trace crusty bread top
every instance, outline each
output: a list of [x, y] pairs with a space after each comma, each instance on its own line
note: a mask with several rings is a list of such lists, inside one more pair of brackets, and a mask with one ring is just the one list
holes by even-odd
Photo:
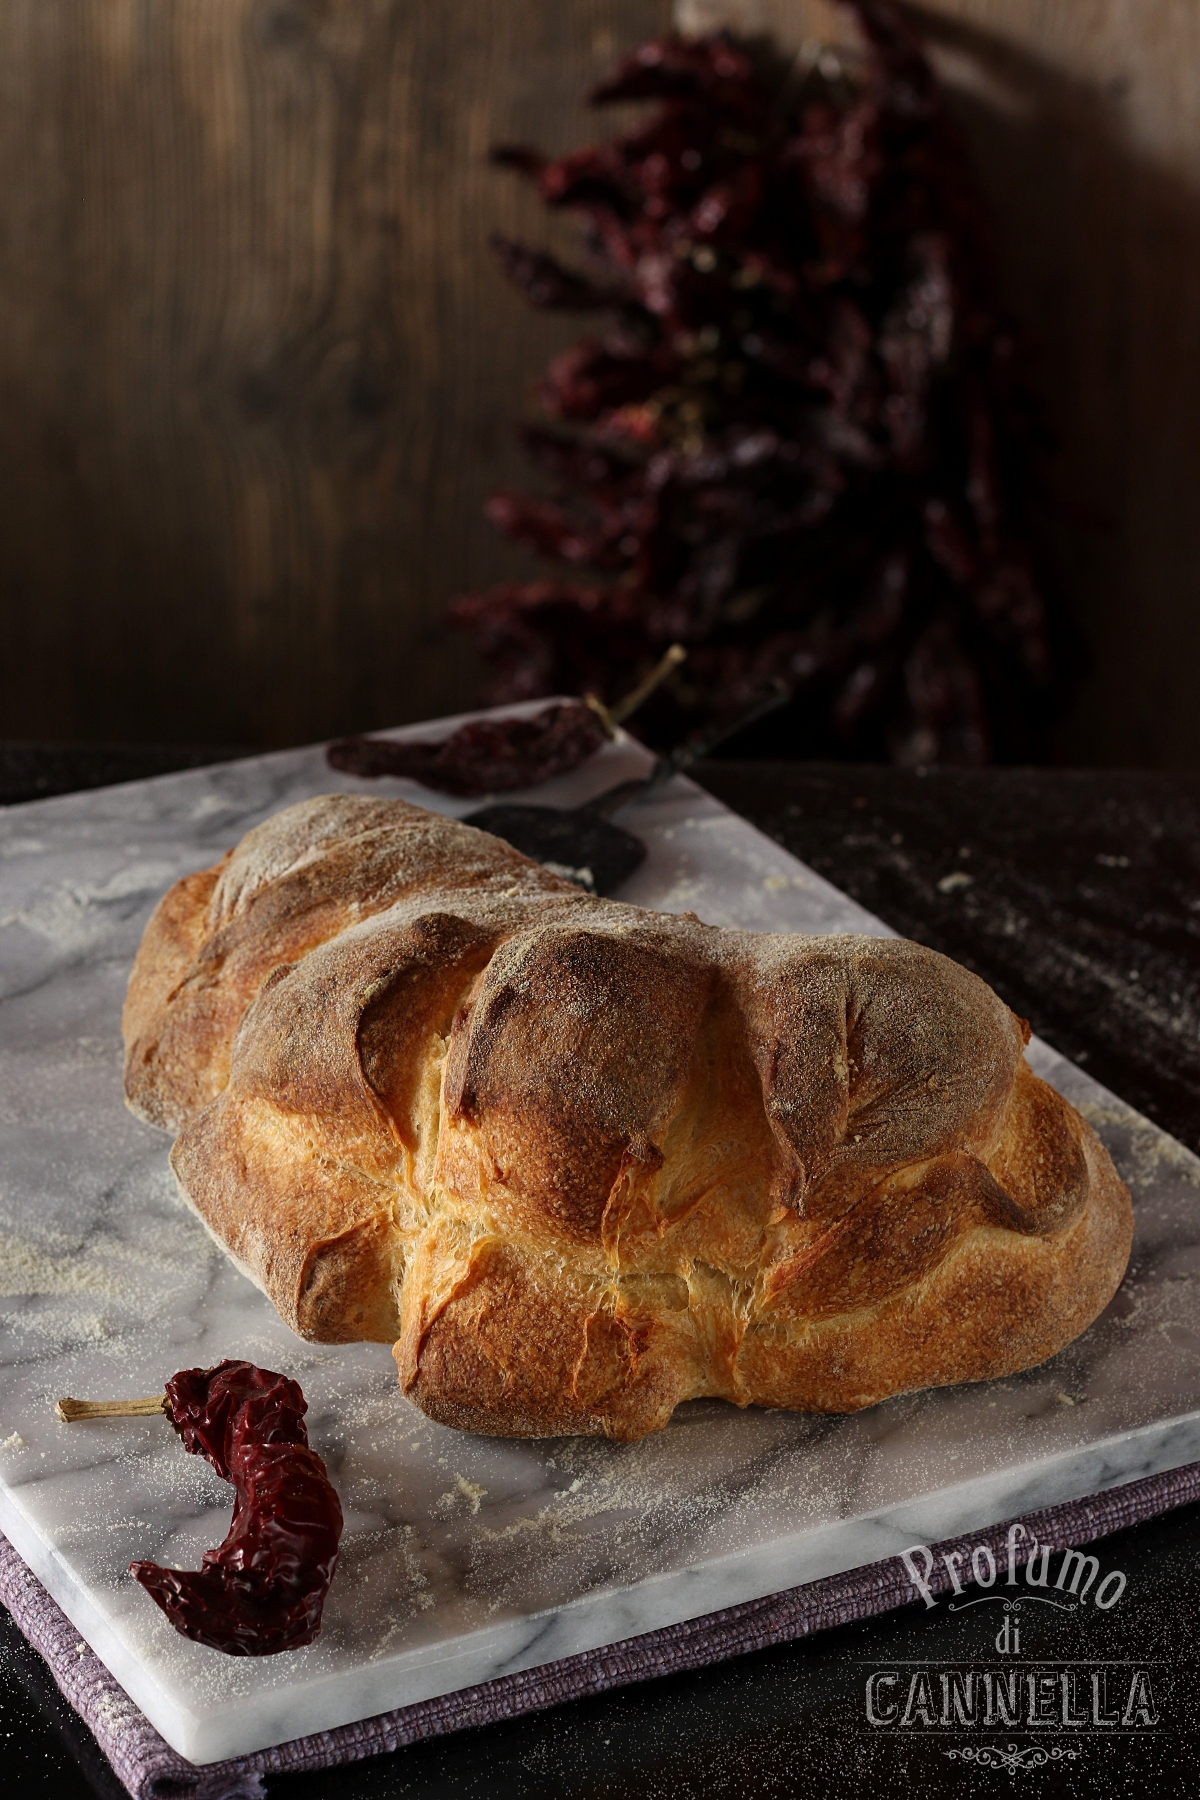
[[860, 1405], [902, 1388], [1001, 1372], [1038, 1360], [1078, 1333], [1112, 1294], [1129, 1255], [1129, 1199], [1085, 1123], [1023, 1065], [1024, 1027], [981, 980], [935, 952], [894, 940], [754, 936], [588, 897], [492, 837], [399, 802], [333, 797], [294, 807], [250, 833], [218, 868], [176, 884], [150, 921], [131, 979], [125, 1015], [127, 1099], [144, 1118], [182, 1130], [172, 1161], [186, 1194], [291, 1325], [319, 1339], [394, 1338], [402, 1382], [419, 1404], [450, 1422], [499, 1431], [601, 1430], [630, 1437], [663, 1422], [679, 1399], [701, 1393], [815, 1408]]
[[421, 911], [445, 885], [503, 931], [504, 921], [529, 916], [523, 908], [578, 897], [579, 891], [491, 836], [402, 802], [330, 795], [295, 805], [255, 828], [215, 867], [179, 881], [166, 895], [149, 922], [131, 975], [122, 1021], [126, 1046], [125, 1091], [131, 1109], [153, 1123], [175, 1130], [226, 1087], [232, 1042], [245, 1010], [272, 968], [291, 963], [366, 918], [397, 908]]

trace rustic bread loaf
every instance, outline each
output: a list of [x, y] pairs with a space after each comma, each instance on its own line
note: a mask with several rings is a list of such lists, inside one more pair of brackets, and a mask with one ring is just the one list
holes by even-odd
[[815, 1411], [853, 1410], [904, 1390], [1007, 1374], [1045, 1359], [1082, 1332], [1114, 1294], [1126, 1266], [1133, 1228], [1129, 1196], [1088, 1124], [1023, 1062], [1027, 1030], [981, 980], [942, 956], [905, 941], [751, 935], [588, 897], [492, 837], [398, 801], [328, 796], [291, 808], [254, 830], [214, 869], [177, 883], [149, 921], [131, 978], [124, 1016], [127, 1102], [142, 1117], [180, 1131], [170, 1159], [185, 1196], [292, 1328], [317, 1341], [393, 1340], [402, 1389], [432, 1417], [463, 1428], [515, 1436], [581, 1432], [633, 1438], [664, 1425], [679, 1401], [699, 1396]]

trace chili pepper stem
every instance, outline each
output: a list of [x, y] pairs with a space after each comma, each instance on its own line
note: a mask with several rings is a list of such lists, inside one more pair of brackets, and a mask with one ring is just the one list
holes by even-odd
[[[608, 716], [613, 726], [623, 724], [648, 698], [673, 669], [686, 659], [688, 653], [682, 644], [674, 643], [641, 683], [628, 695], [609, 710]], [[589, 694], [587, 698], [590, 704], [592, 699]]]
[[134, 1416], [150, 1416], [167, 1412], [166, 1394], [161, 1395], [127, 1400], [89, 1401], [66, 1397], [60, 1399], [56, 1404], [55, 1413], [60, 1422], [69, 1423], [86, 1419]]

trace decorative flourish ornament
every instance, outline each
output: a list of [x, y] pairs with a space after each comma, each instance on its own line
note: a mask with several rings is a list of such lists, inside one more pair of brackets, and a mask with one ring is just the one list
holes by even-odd
[[998, 1746], [960, 1747], [949, 1748], [945, 1753], [951, 1760], [958, 1759], [982, 1768], [1003, 1769], [1012, 1774], [1029, 1771], [1051, 1763], [1078, 1759], [1080, 1753], [1078, 1749], [1068, 1746], [1045, 1747], [1041, 1745], [1020, 1746], [1010, 1743], [1005, 1749]]

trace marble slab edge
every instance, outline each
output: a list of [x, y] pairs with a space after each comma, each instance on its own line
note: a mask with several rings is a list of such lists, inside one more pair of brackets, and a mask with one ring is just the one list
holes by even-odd
[[915, 1543], [934, 1544], [1037, 1510], [1076, 1501], [1200, 1461], [1200, 1410], [1045, 1459], [1015, 1466], [919, 1497], [642, 1581], [631, 1589], [601, 1588], [561, 1607], [470, 1633], [440, 1653], [427, 1647], [280, 1691], [275, 1707], [262, 1693], [205, 1718], [178, 1705], [80, 1592], [8, 1495], [0, 1494], [0, 1528], [63, 1612], [166, 1742], [189, 1762], [201, 1765], [232, 1758], [585, 1653], [895, 1557]]

